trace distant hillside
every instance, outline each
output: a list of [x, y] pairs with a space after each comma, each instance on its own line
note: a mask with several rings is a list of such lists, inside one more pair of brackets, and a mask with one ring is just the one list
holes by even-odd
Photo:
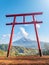
[[6, 44], [0, 44], [0, 50], [7, 51], [8, 45]]
[[[10, 56], [14, 56], [23, 55], [37, 55], [38, 54], [39, 55], [38, 49], [29, 48], [18, 46], [12, 46], [10, 50]], [[6, 44], [0, 44], [0, 56], [6, 56], [7, 54], [8, 45]], [[45, 45], [45, 49], [42, 50], [42, 54], [45, 55], [49, 55], [49, 46], [47, 45]]]
[[[10, 52], [11, 57], [12, 56], [21, 55], [36, 55], [38, 52], [38, 50], [30, 48], [28, 48], [17, 46], [12, 46]], [[0, 56], [3, 56], [1, 55], [6, 56], [7, 52], [8, 45], [6, 44], [1, 44], [0, 47]]]

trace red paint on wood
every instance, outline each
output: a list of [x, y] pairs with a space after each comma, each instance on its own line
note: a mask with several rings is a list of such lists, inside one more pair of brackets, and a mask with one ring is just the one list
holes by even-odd
[[[37, 15], [41, 15], [43, 13], [41, 12], [38, 12], [34, 13], [28, 13], [22, 14], [18, 14], [6, 15], [6, 17], [14, 17], [14, 19], [13, 23], [8, 23], [5, 25], [12, 25], [12, 29], [11, 33], [10, 40], [8, 48], [7, 57], [9, 56], [10, 49], [12, 42], [13, 35], [14, 31], [14, 26], [20, 24], [18, 25], [23, 24], [34, 24], [34, 25], [36, 36], [37, 41], [38, 45], [39, 53], [41, 57], [42, 55], [40, 45], [38, 34], [36, 26], [36, 24], [39, 24], [43, 22], [41, 21], [35, 21], [35, 17], [33, 16]], [[33, 21], [31, 22], [26, 22], [25, 20], [25, 16], [30, 16], [30, 14], [33, 18]], [[23, 22], [19, 23], [15, 21], [17, 16], [23, 16]]]

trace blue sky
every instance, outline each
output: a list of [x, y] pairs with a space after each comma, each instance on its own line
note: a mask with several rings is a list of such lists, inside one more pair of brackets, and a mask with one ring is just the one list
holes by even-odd
[[[9, 39], [11, 30], [12, 27], [10, 26], [6, 26], [6, 23], [10, 22], [9, 23], [13, 21], [13, 18], [6, 18], [6, 16], [4, 15], [9, 14], [15, 14], [26, 13], [39, 12], [43, 12], [43, 15], [37, 16], [36, 17], [37, 20], [41, 20], [44, 22], [42, 24], [38, 25], [37, 26], [38, 31], [39, 35], [40, 42], [41, 41], [49, 42], [49, 0], [0, 0], [0, 44], [3, 43], [9, 43]], [[34, 25], [32, 24], [30, 25], [20, 25], [22, 26], [19, 25], [15, 26], [14, 37], [13, 36], [13, 41], [18, 39], [22, 37], [23, 36], [25, 36], [33, 40], [37, 39], [36, 38], [34, 30]], [[28, 20], [31, 21], [31, 18], [29, 17], [27, 17], [27, 22]], [[21, 18], [16, 18], [18, 19], [16, 20], [21, 22]]]

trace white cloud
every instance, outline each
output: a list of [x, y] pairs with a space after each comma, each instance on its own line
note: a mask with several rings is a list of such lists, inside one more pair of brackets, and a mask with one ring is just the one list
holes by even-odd
[[[12, 42], [13, 41], [18, 40], [23, 37], [27, 37], [28, 35], [28, 34], [24, 28], [22, 27], [20, 27], [20, 32], [19, 32], [16, 34], [14, 34]], [[4, 39], [4, 41], [8, 39], [8, 42], [10, 38], [10, 34], [4, 34], [3, 36], [2, 34], [2, 39]]]
[[3, 34], [1, 37], [1, 45], [3, 43], [4, 44], [9, 43], [10, 35], [11, 34]]
[[25, 24], [24, 26], [30, 26], [26, 24]]
[[18, 34], [14, 34], [13, 38], [13, 42], [17, 40], [21, 39], [22, 35], [21, 36], [21, 32], [16, 33]]
[[40, 28], [40, 25], [38, 24], [35, 25], [37, 26], [35, 27]]
[[[12, 42], [16, 40], [18, 40], [22, 38], [23, 36], [26, 37], [28, 36], [28, 34], [24, 28], [22, 27], [20, 27], [20, 31], [16, 34], [13, 35], [13, 37]], [[3, 43], [9, 43], [10, 37], [11, 34], [4, 34], [3, 33], [2, 38], [0, 42]], [[2, 42], [2, 40], [3, 40], [3, 41]]]
[[14, 34], [13, 41], [21, 39], [23, 37], [27, 37], [28, 35], [28, 34], [24, 28], [22, 27], [20, 27], [20, 32], [19, 32], [16, 34]]
[[27, 37], [28, 35], [28, 34], [24, 28], [22, 27], [20, 27], [21, 32], [24, 37]]
[[1, 36], [4, 38], [7, 36], [5, 35]]
[[11, 34], [6, 34], [2, 35], [2, 37], [4, 40], [7, 36], [9, 39], [10, 35]]

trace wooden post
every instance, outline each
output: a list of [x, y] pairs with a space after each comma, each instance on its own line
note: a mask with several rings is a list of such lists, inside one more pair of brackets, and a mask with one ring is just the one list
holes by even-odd
[[7, 54], [7, 58], [9, 56], [10, 48], [11, 48], [12, 40], [14, 32], [14, 25], [16, 17], [14, 17], [14, 19], [12, 27], [10, 39], [8, 49]]
[[42, 55], [41, 48], [40, 47], [40, 43], [38, 35], [38, 30], [37, 32], [36, 24], [34, 16], [33, 15], [33, 20], [35, 23], [34, 22], [34, 27], [36, 35], [37, 43], [38, 43], [38, 47], [40, 58]]

